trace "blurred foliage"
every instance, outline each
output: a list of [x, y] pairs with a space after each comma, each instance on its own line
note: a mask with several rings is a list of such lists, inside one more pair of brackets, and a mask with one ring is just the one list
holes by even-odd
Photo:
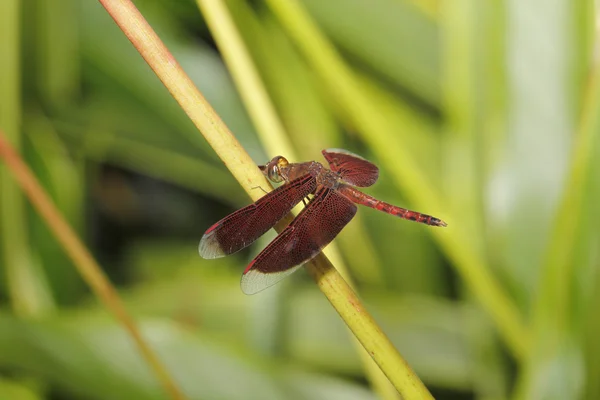
[[[525, 359], [515, 359], [501, 340], [491, 319], [456, 274], [449, 256], [430, 238], [428, 229], [364, 208], [337, 240], [369, 310], [438, 399], [595, 399], [600, 397], [600, 325], [596, 312], [600, 299], [600, 196], [599, 85], [593, 78], [595, 63], [594, 2], [590, 0], [543, 2], [457, 0], [452, 2], [413, 0], [302, 0], [304, 6], [351, 67], [366, 99], [376, 105], [393, 131], [380, 134], [411, 152], [454, 217], [448, 225], [465, 227], [473, 250], [493, 269], [493, 275], [517, 306], [532, 336]], [[197, 257], [197, 243], [207, 226], [249, 201], [178, 106], [98, 2], [76, 0], [3, 0], [0, 4], [0, 127], [16, 145], [68, 220], [84, 238], [122, 294], [148, 339], [191, 399], [372, 399], [359, 359], [341, 321], [303, 272], [261, 295], [246, 297], [238, 290], [240, 272], [265, 241], [236, 256], [208, 262]], [[0, 399], [160, 399], [164, 394], [122, 330], [97, 303], [43, 223], [20, 194], [9, 173], [0, 164]], [[261, 1], [227, 0], [228, 5], [295, 148], [302, 160], [320, 159], [320, 148], [345, 147], [379, 164], [380, 182], [367, 192], [392, 203], [409, 206], [393, 178], [393, 164], [365, 139], [289, 36], [274, 13]], [[257, 163], [271, 159], [260, 142], [194, 1], [136, 0], [136, 4], [161, 38]], [[445, 219], [435, 210], [419, 210]]]

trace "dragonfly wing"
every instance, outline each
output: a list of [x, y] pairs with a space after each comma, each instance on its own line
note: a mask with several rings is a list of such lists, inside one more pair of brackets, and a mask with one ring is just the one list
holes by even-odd
[[357, 208], [351, 201], [333, 189], [321, 188], [305, 209], [296, 217], [294, 221], [279, 234], [248, 266], [244, 272], [241, 282], [242, 291], [247, 294], [254, 294], [278, 282], [292, 273], [306, 262], [314, 257], [339, 234], [342, 229], [355, 215]]
[[344, 181], [354, 186], [363, 187], [367, 187], [372, 185], [378, 180], [379, 170], [377, 166], [361, 157], [345, 150], [332, 148], [323, 150], [322, 153], [324, 157], [329, 163], [331, 170], [338, 172]]
[[204, 258], [210, 259], [220, 257], [234, 253], [248, 246], [270, 229], [280, 220], [297, 204], [304, 198], [316, 190], [316, 179], [310, 175], [304, 175], [270, 192], [254, 203], [233, 213], [216, 223], [205, 232], [199, 244], [199, 253]]

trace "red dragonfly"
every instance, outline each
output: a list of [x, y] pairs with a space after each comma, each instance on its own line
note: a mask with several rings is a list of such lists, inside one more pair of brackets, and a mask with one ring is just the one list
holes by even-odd
[[231, 214], [210, 227], [203, 236], [199, 245], [199, 253], [203, 258], [212, 259], [232, 254], [250, 245], [278, 222], [300, 202], [308, 198], [308, 203], [295, 219], [246, 267], [241, 280], [242, 291], [247, 294], [254, 294], [280, 281], [317, 255], [325, 246], [331, 242], [354, 216], [357, 210], [357, 203], [406, 219], [434, 226], [446, 227], [446, 223], [435, 217], [398, 207], [373, 198], [355, 188], [372, 186], [377, 180], [379, 173], [377, 166], [361, 157], [342, 149], [327, 149], [322, 152], [331, 169], [326, 168], [319, 162], [290, 163], [282, 156], [275, 157], [266, 165], [258, 167], [274, 183], [285, 181], [284, 184], [252, 204]]

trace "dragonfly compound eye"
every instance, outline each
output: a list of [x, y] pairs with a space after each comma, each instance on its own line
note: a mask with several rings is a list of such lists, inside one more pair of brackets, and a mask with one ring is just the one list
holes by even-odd
[[279, 168], [283, 168], [288, 166], [289, 163], [288, 163], [287, 159], [281, 156], [280, 155], [277, 159], [277, 165]]
[[268, 178], [273, 182], [278, 183], [282, 181], [283, 177], [280, 170], [288, 165], [288, 161], [284, 157], [278, 156], [273, 159], [269, 164], [268, 171]]
[[277, 183], [282, 181], [282, 178], [279, 172], [279, 168], [278, 165], [273, 165], [268, 171], [268, 178], [273, 182]]

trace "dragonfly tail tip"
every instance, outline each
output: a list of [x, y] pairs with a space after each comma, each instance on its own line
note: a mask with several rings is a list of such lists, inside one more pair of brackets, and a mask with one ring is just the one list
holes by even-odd
[[433, 217], [432, 216], [429, 222], [428, 221], [429, 225], [441, 227], [446, 227], [447, 225], [447, 223], [440, 219]]

